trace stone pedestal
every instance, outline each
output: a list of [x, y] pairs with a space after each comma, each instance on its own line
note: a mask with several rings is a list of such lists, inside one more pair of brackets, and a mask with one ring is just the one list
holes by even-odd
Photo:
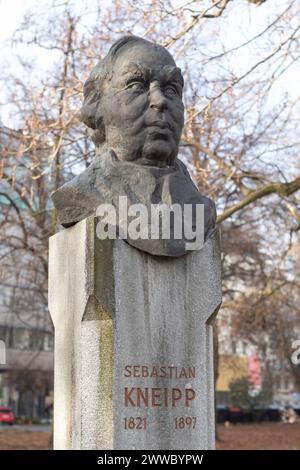
[[212, 338], [211, 322], [221, 302], [220, 261], [218, 231], [206, 242], [201, 250], [179, 258], [153, 257], [130, 246], [123, 240], [99, 240], [96, 235], [97, 218], [90, 217], [50, 238], [49, 307], [55, 329], [55, 392], [54, 415], [54, 449], [160, 449], [169, 450], [214, 449], [214, 392]]

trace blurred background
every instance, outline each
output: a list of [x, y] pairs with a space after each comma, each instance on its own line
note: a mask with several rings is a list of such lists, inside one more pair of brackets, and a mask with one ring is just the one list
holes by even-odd
[[168, 48], [181, 68], [185, 79], [185, 125], [180, 148], [180, 158], [186, 163], [199, 190], [216, 202], [219, 221], [222, 225], [223, 303], [214, 328], [217, 420], [217, 447], [224, 449], [300, 449], [300, 160], [299, 156], [300, 78], [300, 5], [298, 0], [112, 0], [51, 0], [0, 0], [0, 262], [0, 449], [24, 448], [33, 449], [49, 448], [53, 408], [53, 328], [47, 308], [47, 272], [48, 238], [58, 230], [57, 218], [49, 197], [51, 192], [88, 166], [95, 153], [87, 129], [79, 120], [83, 84], [93, 67], [107, 52], [112, 43], [123, 35], [134, 34], [159, 43]]

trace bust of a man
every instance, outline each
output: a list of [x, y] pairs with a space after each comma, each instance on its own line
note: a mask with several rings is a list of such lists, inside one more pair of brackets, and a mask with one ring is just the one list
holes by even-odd
[[[126, 197], [129, 204], [143, 204], [147, 209], [152, 205], [164, 204], [170, 207], [177, 204], [183, 208], [188, 204], [194, 208], [198, 205], [204, 205], [203, 231], [205, 240], [213, 233], [216, 219], [214, 204], [211, 200], [201, 195], [191, 179], [185, 166], [178, 158], [179, 144], [184, 121], [184, 108], [182, 97], [184, 82], [181, 72], [170, 53], [163, 47], [138, 37], [128, 36], [120, 39], [111, 47], [107, 55], [93, 70], [84, 87], [84, 101], [81, 114], [83, 122], [92, 129], [94, 142], [96, 146], [96, 157], [86, 170], [56, 191], [52, 197], [60, 222], [64, 227], [68, 227], [96, 212], [100, 204], [111, 204], [118, 212], [120, 196]], [[170, 256], [180, 256], [187, 252], [185, 238], [174, 238], [174, 221], [173, 219], [170, 239], [133, 239], [127, 236], [127, 242], [139, 249], [155, 255]]]

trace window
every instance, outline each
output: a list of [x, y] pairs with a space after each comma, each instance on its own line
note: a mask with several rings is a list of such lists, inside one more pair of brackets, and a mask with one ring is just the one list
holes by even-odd
[[47, 351], [53, 351], [54, 347], [54, 339], [52, 334], [48, 333], [44, 335], [44, 350]]
[[30, 344], [30, 331], [25, 329], [18, 328], [14, 328], [16, 329], [13, 329], [13, 338], [12, 345], [14, 349], [25, 350], [29, 350]]

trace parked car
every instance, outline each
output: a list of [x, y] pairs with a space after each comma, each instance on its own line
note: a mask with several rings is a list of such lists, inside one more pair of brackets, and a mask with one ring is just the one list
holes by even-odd
[[5, 407], [0, 407], [0, 423], [4, 423], [6, 424], [13, 425], [15, 420], [13, 412], [11, 408]]

